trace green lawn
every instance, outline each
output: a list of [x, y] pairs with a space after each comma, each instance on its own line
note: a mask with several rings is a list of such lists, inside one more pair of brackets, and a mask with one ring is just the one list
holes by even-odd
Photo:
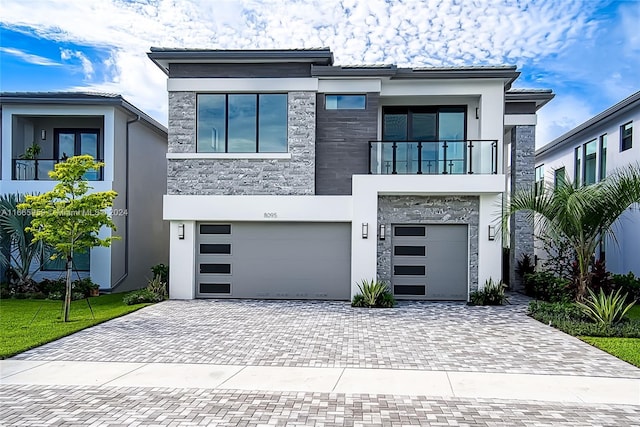
[[96, 319], [93, 319], [86, 300], [73, 301], [70, 310], [69, 322], [65, 323], [61, 321], [61, 313], [62, 301], [6, 299], [0, 300], [0, 360], [29, 349], [71, 334], [78, 331], [139, 309], [150, 304], [124, 305], [122, 301], [124, 294], [114, 294], [89, 298]]
[[[640, 367], [640, 338], [615, 338], [593, 337], [579, 337], [584, 341], [594, 346], [636, 366]], [[636, 304], [628, 311], [626, 316], [630, 319], [640, 319], [640, 305]]]

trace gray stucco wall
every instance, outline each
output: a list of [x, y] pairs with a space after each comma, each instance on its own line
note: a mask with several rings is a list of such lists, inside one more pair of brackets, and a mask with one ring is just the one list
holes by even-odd
[[367, 93], [366, 106], [365, 110], [325, 110], [325, 94], [320, 92], [317, 96], [316, 181], [316, 194], [323, 195], [350, 195], [352, 188], [352, 174], [368, 174], [368, 142], [377, 139], [377, 124], [379, 101], [379, 93]]
[[[289, 92], [288, 97], [288, 148], [292, 159], [168, 159], [167, 194], [210, 195], [256, 195], [260, 194], [281, 195], [312, 195], [315, 191], [315, 144], [316, 98], [314, 92]], [[192, 92], [171, 92], [169, 98], [169, 152], [178, 153], [196, 153], [196, 94]]]
[[[467, 224], [469, 231], [469, 273], [470, 291], [472, 292], [478, 289], [478, 239], [479, 217], [479, 197], [473, 196], [378, 196], [378, 231], [380, 224], [386, 224], [386, 240], [378, 240], [377, 257], [377, 270], [379, 279], [390, 282], [391, 276], [391, 259], [392, 247], [391, 224]], [[377, 230], [372, 235], [377, 236]]]
[[[534, 183], [535, 177], [535, 126], [516, 126], [511, 132], [511, 190], [512, 194], [522, 189], [530, 189]], [[522, 281], [515, 272], [515, 267], [523, 254], [534, 255], [534, 245], [533, 224], [525, 218], [525, 213], [521, 212], [510, 216], [510, 250], [509, 255], [510, 269], [509, 273], [510, 287], [514, 290], [520, 291], [524, 289]]]

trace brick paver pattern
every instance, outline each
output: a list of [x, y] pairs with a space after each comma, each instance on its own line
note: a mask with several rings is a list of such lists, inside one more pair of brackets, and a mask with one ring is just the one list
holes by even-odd
[[55, 425], [74, 426], [191, 426], [195, 425], [214, 426], [375, 426], [404, 425], [469, 426], [626, 426], [640, 426], [640, 406], [571, 404], [472, 399], [447, 399], [385, 395], [321, 393], [221, 391], [196, 389], [89, 387], [3, 386], [0, 401], [0, 419], [5, 425], [34, 427]]
[[345, 302], [222, 300], [166, 301], [18, 355], [15, 359], [142, 362], [198, 363], [273, 366], [349, 367], [545, 374], [640, 378], [640, 370], [591, 346], [526, 316], [526, 301], [516, 296], [514, 305], [497, 307], [471, 307], [461, 303], [406, 302], [393, 309], [353, 309]]

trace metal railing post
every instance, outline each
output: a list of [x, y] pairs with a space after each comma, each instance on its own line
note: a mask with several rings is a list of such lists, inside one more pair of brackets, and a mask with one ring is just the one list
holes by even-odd
[[398, 143], [394, 142], [392, 144], [392, 174], [397, 174], [396, 156], [397, 144]]
[[442, 174], [448, 174], [447, 169], [447, 152], [448, 146], [447, 141], [443, 141], [443, 146], [442, 144], [443, 150], [443, 170]]
[[418, 167], [417, 174], [422, 174], [422, 142], [418, 142], [417, 148], [418, 150]]

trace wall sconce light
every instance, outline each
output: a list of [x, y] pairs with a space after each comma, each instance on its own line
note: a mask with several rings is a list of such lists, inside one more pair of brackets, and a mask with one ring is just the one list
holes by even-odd
[[379, 239], [381, 240], [385, 240], [386, 234], [386, 228], [385, 224], [380, 224], [379, 235]]
[[46, 129], [41, 129], [41, 140], [46, 140]]
[[475, 109], [475, 118], [478, 119], [479, 119], [479, 109], [477, 106]]
[[178, 238], [181, 240], [183, 240], [185, 236], [185, 228], [184, 224], [179, 224], [178, 227]]
[[488, 240], [490, 241], [494, 241], [496, 236], [496, 230], [494, 225], [489, 225], [488, 228]]
[[367, 239], [368, 237], [368, 223], [362, 223], [362, 237], [363, 239]]

